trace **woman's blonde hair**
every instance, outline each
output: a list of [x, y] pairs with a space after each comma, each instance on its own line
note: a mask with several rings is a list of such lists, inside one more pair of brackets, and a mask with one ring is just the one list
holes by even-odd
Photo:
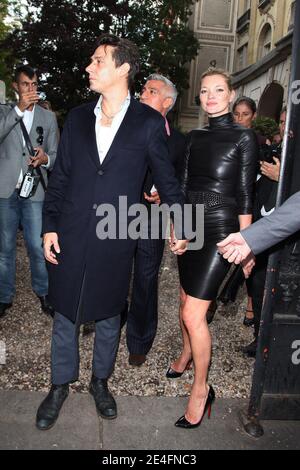
[[210, 67], [201, 75], [200, 82], [200, 88], [203, 80], [203, 79], [209, 76], [220, 75], [224, 78], [227, 84], [229, 90], [231, 91], [234, 89], [233, 88], [231, 80], [231, 75], [225, 70], [220, 68], [216, 68]]

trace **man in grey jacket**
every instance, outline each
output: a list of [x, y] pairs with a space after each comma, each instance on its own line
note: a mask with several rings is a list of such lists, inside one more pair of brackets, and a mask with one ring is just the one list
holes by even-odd
[[[51, 170], [55, 161], [59, 135], [55, 114], [37, 105], [39, 98], [37, 91], [37, 76], [34, 70], [28, 65], [20, 65], [16, 70], [13, 86], [20, 99], [15, 106], [0, 105], [0, 317], [4, 316], [7, 309], [11, 307], [15, 291], [15, 276], [16, 242], [18, 228], [21, 224], [28, 254], [30, 261], [32, 289], [40, 299], [42, 310], [51, 315], [52, 311], [47, 299], [48, 289], [48, 277], [43, 254], [41, 234], [42, 218], [42, 208], [44, 197], [44, 189], [40, 181], [35, 194], [31, 198], [23, 199], [19, 197], [18, 191], [29, 163], [36, 167], [40, 167], [45, 181], [47, 183], [47, 170]], [[20, 123], [22, 118], [35, 151], [35, 157], [30, 156], [23, 135]]]
[[217, 245], [224, 258], [231, 262], [238, 264], [242, 262], [250, 267], [254, 265], [254, 256], [277, 244], [289, 236], [300, 230], [300, 191], [299, 191], [286, 200], [280, 207], [267, 217], [264, 217], [240, 232], [231, 234], [225, 239]]

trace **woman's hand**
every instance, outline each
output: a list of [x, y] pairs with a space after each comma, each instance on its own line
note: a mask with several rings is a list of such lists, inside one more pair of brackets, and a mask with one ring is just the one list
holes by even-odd
[[171, 243], [170, 244], [170, 248], [172, 252], [176, 255], [181, 255], [185, 253], [187, 249], [188, 244], [188, 240], [175, 240]]

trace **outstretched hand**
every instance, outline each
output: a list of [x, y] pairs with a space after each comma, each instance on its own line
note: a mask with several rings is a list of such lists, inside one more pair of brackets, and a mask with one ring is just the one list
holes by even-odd
[[232, 263], [239, 264], [243, 261], [252, 253], [250, 247], [242, 236], [240, 232], [231, 234], [221, 242], [217, 243], [218, 249], [219, 251], [228, 262]]

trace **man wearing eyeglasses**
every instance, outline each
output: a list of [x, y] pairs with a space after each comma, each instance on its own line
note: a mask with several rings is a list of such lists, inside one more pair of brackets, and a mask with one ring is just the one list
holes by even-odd
[[[17, 67], [14, 78], [13, 87], [18, 95], [18, 101], [15, 106], [0, 105], [0, 318], [6, 314], [7, 309], [12, 306], [15, 290], [15, 278], [16, 242], [18, 227], [22, 226], [27, 250], [30, 261], [32, 289], [38, 297], [43, 311], [51, 315], [53, 311], [47, 299], [48, 289], [48, 277], [43, 254], [41, 234], [42, 224], [42, 208], [45, 190], [40, 182], [34, 195], [27, 199], [20, 198], [18, 192], [29, 164], [36, 168], [40, 167], [45, 183], [47, 182], [47, 170], [51, 170], [55, 161], [58, 142], [58, 130], [56, 118], [54, 114], [37, 105], [39, 98], [37, 91], [38, 82], [36, 72], [28, 65], [22, 65]], [[29, 154], [20, 123], [22, 119], [35, 152], [34, 157]]]

